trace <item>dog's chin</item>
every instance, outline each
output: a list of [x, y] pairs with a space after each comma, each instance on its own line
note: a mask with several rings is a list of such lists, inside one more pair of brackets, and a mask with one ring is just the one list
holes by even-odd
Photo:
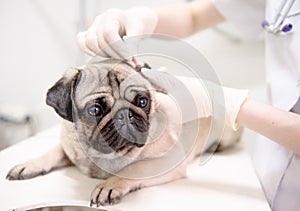
[[119, 155], [123, 155], [130, 152], [131, 151], [135, 148], [141, 148], [145, 145], [147, 137], [143, 137], [144, 140], [139, 140], [143, 143], [138, 143], [124, 139], [120, 139], [119, 141], [114, 141], [119, 143], [116, 145], [112, 145], [112, 146], [108, 144], [110, 142], [105, 141], [103, 138], [99, 139], [98, 140], [93, 142], [92, 147], [97, 151], [102, 154], [112, 154], [116, 153]]
[[116, 152], [116, 151], [109, 146], [110, 145], [104, 144], [93, 144], [93, 148], [97, 151], [102, 154], [108, 154]]
[[107, 146], [99, 148], [100, 147], [93, 147], [95, 150], [102, 154], [106, 154], [107, 155], [111, 154], [115, 154], [119, 156], [121, 156], [126, 155], [126, 154], [131, 152], [131, 151], [136, 148], [140, 148], [143, 146], [130, 145], [132, 144], [121, 147], [117, 149], [112, 149], [111, 147]]

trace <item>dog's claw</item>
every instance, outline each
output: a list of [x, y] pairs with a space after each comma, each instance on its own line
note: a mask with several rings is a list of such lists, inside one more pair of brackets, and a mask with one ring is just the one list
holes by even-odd
[[97, 186], [94, 190], [91, 195], [91, 206], [96, 205], [97, 207], [101, 206], [112, 205], [117, 203], [120, 202], [124, 195], [125, 196], [132, 188], [133, 187], [129, 187], [126, 183], [124, 184], [121, 182], [117, 180], [118, 181], [111, 181], [109, 180], [104, 183]]
[[90, 201], [90, 206], [91, 208], [96, 207], [100, 207], [101, 205], [101, 203], [100, 205], [98, 201], [98, 203], [96, 202], [92, 199]]
[[94, 203], [92, 199], [90, 202], [90, 205], [88, 205], [92, 208]]
[[11, 169], [8, 173], [6, 177], [6, 179], [11, 180], [20, 180], [29, 179], [40, 175], [44, 175], [48, 172], [43, 169], [42, 167], [40, 168], [34, 165], [30, 165], [32, 164], [29, 162], [27, 163], [25, 163], [17, 165]]

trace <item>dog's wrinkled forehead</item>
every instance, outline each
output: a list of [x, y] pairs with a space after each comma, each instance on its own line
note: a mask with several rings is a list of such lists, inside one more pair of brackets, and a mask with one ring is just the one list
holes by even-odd
[[126, 94], [132, 90], [139, 91], [149, 91], [153, 89], [150, 82], [149, 82], [139, 73], [132, 67], [124, 62], [119, 62], [112, 61], [108, 62], [101, 62], [89, 64], [84, 67], [81, 71], [80, 77], [78, 79], [75, 86], [75, 99], [79, 106], [82, 107], [89, 101], [97, 98], [104, 97], [114, 99], [120, 98], [124, 98]]

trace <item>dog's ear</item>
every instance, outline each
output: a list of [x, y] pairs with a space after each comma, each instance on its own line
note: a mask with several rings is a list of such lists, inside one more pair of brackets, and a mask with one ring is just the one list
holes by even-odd
[[73, 121], [72, 114], [72, 95], [74, 86], [80, 75], [80, 70], [75, 68], [71, 68], [69, 69], [68, 69], [65, 75], [60, 79], [48, 90], [46, 100], [46, 104], [54, 108], [57, 113], [63, 118], [67, 120], [72, 122]]

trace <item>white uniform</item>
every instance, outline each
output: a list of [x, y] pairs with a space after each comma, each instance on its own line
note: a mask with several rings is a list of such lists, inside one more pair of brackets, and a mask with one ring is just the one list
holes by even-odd
[[[300, 94], [300, 23], [296, 23], [300, 20], [300, 15], [289, 19], [293, 24], [293, 32], [285, 35], [265, 33], [266, 45], [266, 63], [268, 94], [269, 102], [274, 106], [286, 110], [292, 110], [300, 115], [300, 102], [298, 101]], [[277, 211], [296, 211], [300, 210], [300, 156], [266, 138], [262, 137], [259, 141], [257, 149], [254, 155], [254, 164], [272, 210]], [[230, 21], [238, 27], [241, 31], [250, 36], [258, 36], [264, 33], [261, 23], [264, 20], [273, 21], [282, 1], [283, 0], [214, 0], [215, 7]], [[300, 1], [296, 0], [289, 14], [300, 13]]]

